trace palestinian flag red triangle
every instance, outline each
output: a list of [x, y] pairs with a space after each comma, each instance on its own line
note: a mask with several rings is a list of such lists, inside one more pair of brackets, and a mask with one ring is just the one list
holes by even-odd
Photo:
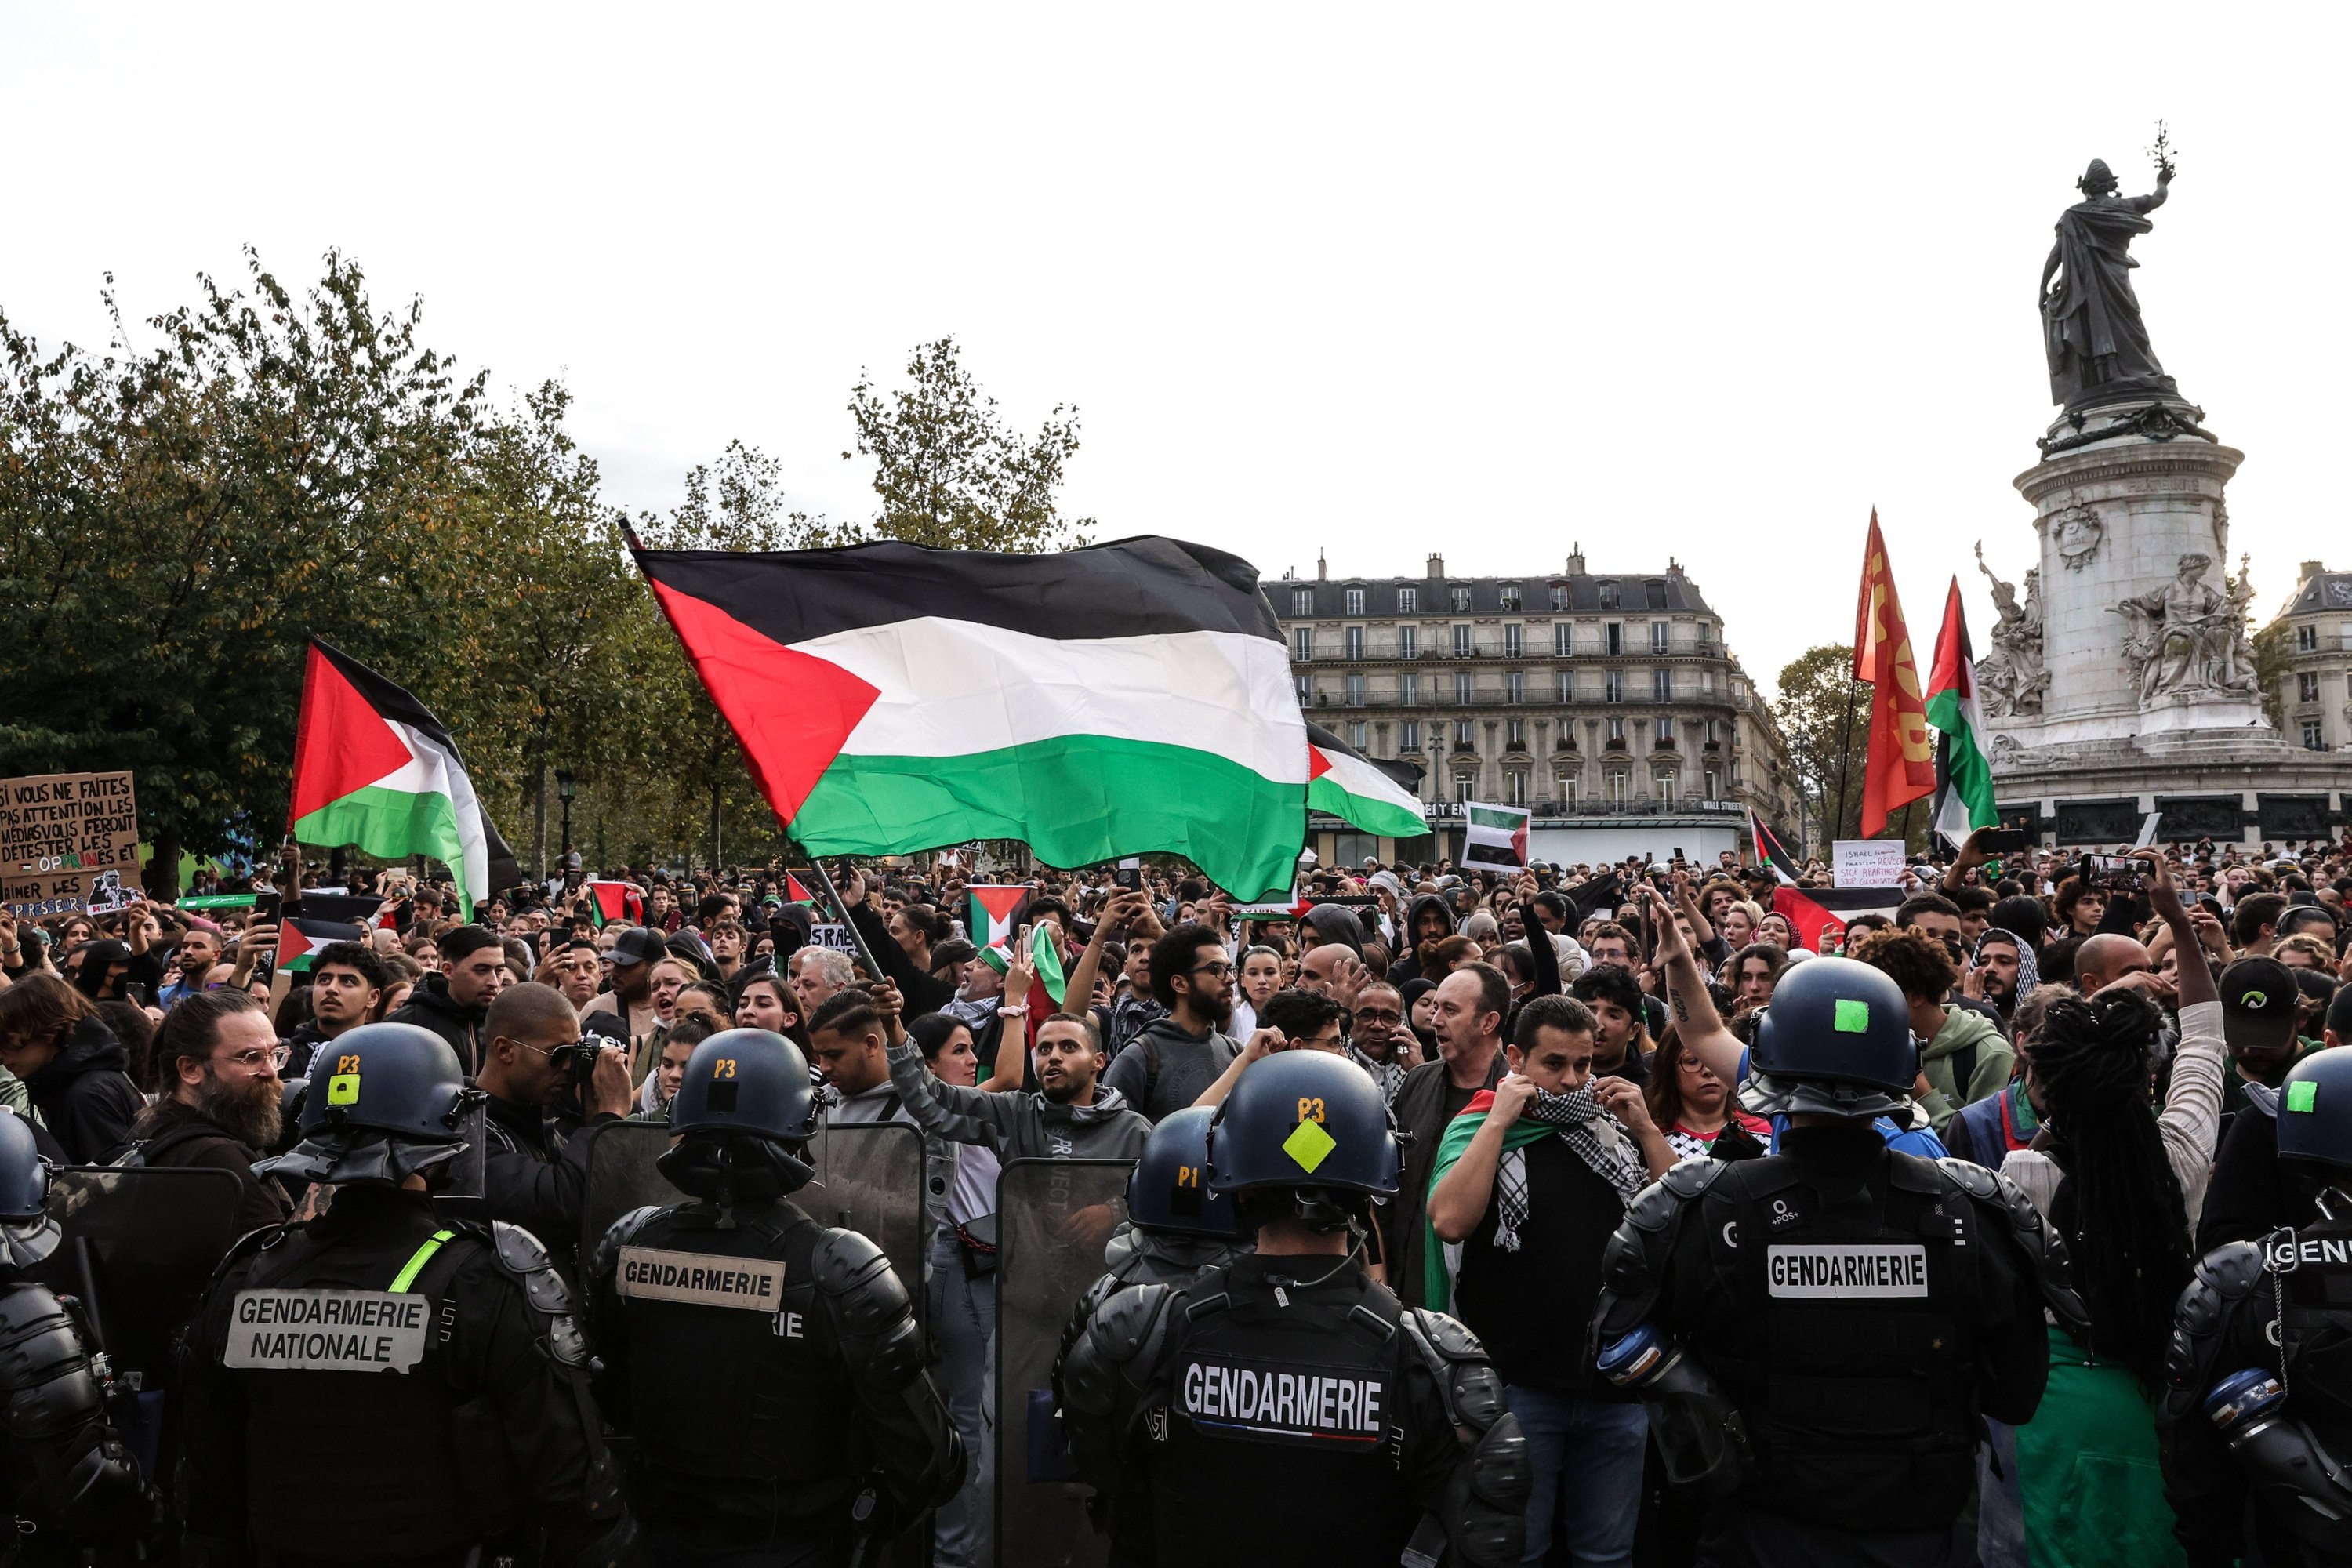
[[333, 942], [366, 942], [367, 928], [355, 924], [299, 919], [285, 919], [280, 921], [278, 944], [274, 959], [276, 968], [291, 972], [308, 972], [311, 967], [320, 950]]
[[591, 896], [590, 910], [595, 924], [599, 929], [614, 922], [642, 924], [642, 896], [635, 884], [617, 880], [591, 880], [585, 886]]
[[786, 902], [794, 903], [814, 904], [816, 900], [814, 894], [804, 886], [792, 871], [786, 870], [784, 898]]

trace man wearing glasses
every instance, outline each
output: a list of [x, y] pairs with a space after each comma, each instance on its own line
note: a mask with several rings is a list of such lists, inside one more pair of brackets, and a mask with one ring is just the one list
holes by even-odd
[[544, 984], [525, 982], [499, 992], [484, 1018], [485, 1054], [476, 1085], [487, 1093], [484, 1183], [488, 1217], [522, 1226], [537, 1238], [569, 1278], [574, 1278], [591, 1141], [601, 1126], [618, 1122], [633, 1107], [626, 1052], [581, 1036], [579, 1016], [562, 993]]
[[287, 1194], [275, 1179], [256, 1178], [249, 1166], [274, 1152], [283, 1131], [279, 1069], [287, 1055], [262, 1005], [243, 990], [223, 989], [189, 994], [169, 1011], [153, 1041], [154, 1066], [163, 1092], [142, 1111], [132, 1129], [133, 1149], [123, 1163], [159, 1167], [221, 1169], [238, 1181], [238, 1233], [284, 1222], [291, 1211]]
[[1234, 968], [1224, 942], [1208, 926], [1184, 923], [1160, 937], [1151, 947], [1150, 967], [1151, 993], [1170, 1015], [1147, 1025], [1112, 1062], [1103, 1082], [1124, 1096], [1129, 1106], [1153, 1122], [1196, 1101], [1238, 1055], [1239, 1046], [1222, 1033], [1232, 1018]]

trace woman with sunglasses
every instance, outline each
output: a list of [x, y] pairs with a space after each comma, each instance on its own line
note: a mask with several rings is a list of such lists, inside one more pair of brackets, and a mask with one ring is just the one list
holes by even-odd
[[1684, 1046], [1675, 1028], [1670, 1024], [1661, 1037], [1643, 1093], [1653, 1122], [1664, 1131], [1668, 1144], [1679, 1160], [1709, 1156], [1727, 1130], [1737, 1127], [1732, 1142], [1755, 1145], [1750, 1152], [1760, 1153], [1772, 1136], [1769, 1122], [1739, 1108], [1723, 1080]]

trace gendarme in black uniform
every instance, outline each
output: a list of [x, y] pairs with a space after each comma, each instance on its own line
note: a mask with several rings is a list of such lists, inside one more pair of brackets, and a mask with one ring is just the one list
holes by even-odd
[[[1524, 1443], [1474, 1335], [1443, 1313], [1405, 1310], [1349, 1251], [1244, 1255], [1184, 1286], [1140, 1284], [1113, 1293], [1076, 1333], [1056, 1371], [1056, 1391], [1082, 1471], [1110, 1508], [1115, 1563], [1160, 1564], [1394, 1563], [1410, 1542], [1433, 1560], [1450, 1544], [1456, 1563], [1517, 1563], [1523, 1541], [1528, 1472]], [[1396, 1192], [1400, 1151], [1377, 1089], [1351, 1062], [1318, 1052], [1294, 1051], [1263, 1058], [1243, 1075], [1213, 1121], [1209, 1140], [1209, 1189], [1238, 1197], [1244, 1226], [1256, 1229], [1260, 1246], [1350, 1232], [1370, 1194]]]
[[885, 1539], [954, 1495], [964, 1474], [961, 1439], [923, 1368], [924, 1344], [908, 1297], [878, 1247], [859, 1233], [818, 1225], [785, 1197], [814, 1175], [803, 1156], [814, 1104], [804, 1058], [787, 1039], [763, 1030], [734, 1029], [706, 1039], [689, 1058], [669, 1120], [680, 1141], [658, 1162], [664, 1175], [697, 1202], [635, 1211], [613, 1226], [592, 1258], [605, 1409], [635, 1440], [627, 1481], [630, 1500], [662, 1563], [751, 1554], [772, 1565], [830, 1564], [845, 1559], [856, 1533]]
[[1856, 962], [1829, 957], [1791, 971], [1759, 1023], [1751, 1063], [1763, 1101], [1799, 1119], [1764, 1160], [1685, 1162], [1635, 1199], [1607, 1253], [1596, 1326], [1602, 1373], [1646, 1398], [1669, 1475], [1705, 1500], [1724, 1499], [1699, 1552], [1707, 1564], [1860, 1563], [1926, 1568], [1953, 1561], [1951, 1525], [1973, 1495], [1983, 1416], [2017, 1424], [2032, 1417], [2047, 1381], [2045, 1305], [2079, 1322], [2082, 1310], [2065, 1285], [2063, 1250], [2023, 1194], [1999, 1175], [1953, 1159], [1935, 1163], [1888, 1150], [1870, 1121], [1900, 1104], [1917, 1069], [1906, 1002], [1889, 976]]
[[2277, 1137], [2284, 1187], [2317, 1179], [2316, 1219], [2252, 1242], [2231, 1242], [2206, 1255], [2178, 1308], [2159, 1424], [2167, 1494], [2191, 1568], [2217, 1568], [2246, 1554], [2242, 1523], [2251, 1518], [2263, 1561], [2275, 1568], [2335, 1568], [2352, 1563], [2352, 1050], [2315, 1052], [2295, 1066], [2277, 1094]]
[[626, 1547], [627, 1528], [583, 1376], [588, 1352], [565, 1286], [527, 1231], [444, 1218], [425, 1189], [463, 1151], [469, 1100], [454, 1052], [428, 1030], [382, 1023], [340, 1036], [311, 1081], [297, 1150], [263, 1166], [335, 1186], [324, 1217], [249, 1234], [225, 1261], [190, 1331], [183, 1377], [187, 1529], [206, 1561], [294, 1568], [305, 1563], [463, 1564], [477, 1549], [555, 1565], [607, 1563]]

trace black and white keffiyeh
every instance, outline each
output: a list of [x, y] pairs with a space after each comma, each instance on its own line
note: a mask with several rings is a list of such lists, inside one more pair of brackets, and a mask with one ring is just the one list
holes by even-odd
[[[1594, 1173], [1609, 1183], [1623, 1201], [1632, 1199], [1647, 1184], [1647, 1171], [1636, 1146], [1611, 1112], [1601, 1105], [1591, 1082], [1565, 1095], [1539, 1090], [1521, 1113], [1523, 1119], [1549, 1125]], [[1506, 1149], [1498, 1161], [1496, 1182], [1497, 1215], [1494, 1244], [1501, 1251], [1517, 1252], [1530, 1209], [1524, 1147]]]

